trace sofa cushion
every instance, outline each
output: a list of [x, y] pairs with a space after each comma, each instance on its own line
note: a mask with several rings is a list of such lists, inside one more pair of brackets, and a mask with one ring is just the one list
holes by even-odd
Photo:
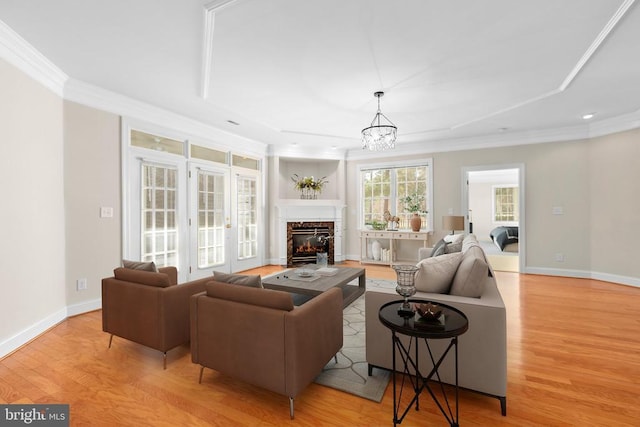
[[483, 250], [478, 246], [474, 246], [464, 252], [458, 268], [453, 279], [449, 293], [453, 295], [478, 298], [482, 295], [489, 271], [488, 265], [485, 260]]
[[462, 258], [462, 253], [453, 253], [435, 257], [427, 258], [420, 261], [417, 265], [419, 269], [416, 273], [415, 278], [415, 283], [416, 289], [423, 292], [436, 293], [448, 293], [453, 279]]
[[236, 286], [233, 284], [211, 281], [204, 285], [208, 296], [231, 301], [280, 310], [291, 311], [294, 309], [293, 300], [288, 292], [244, 286]]
[[462, 240], [454, 242], [445, 244], [445, 254], [449, 254], [459, 252], [463, 251], [462, 250]]
[[461, 234], [448, 234], [442, 239], [447, 243], [462, 243], [463, 239], [465, 238], [465, 234], [459, 233]]
[[131, 282], [146, 285], [160, 287], [168, 287], [172, 285], [169, 275], [165, 273], [158, 273], [121, 267], [114, 269], [114, 277], [119, 280]]
[[446, 243], [444, 239], [440, 239], [434, 246], [430, 256], [433, 257], [439, 256], [444, 254]]
[[219, 282], [234, 284], [252, 287], [259, 288], [263, 288], [260, 275], [249, 275], [231, 274], [220, 272], [214, 271], [214, 279]]
[[156, 266], [154, 262], [143, 262], [124, 260], [122, 262], [124, 268], [153, 272], [157, 273], [159, 271]]

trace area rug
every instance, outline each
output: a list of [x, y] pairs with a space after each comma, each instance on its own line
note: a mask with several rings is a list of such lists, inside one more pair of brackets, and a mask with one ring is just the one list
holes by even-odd
[[[381, 401], [390, 378], [390, 373], [384, 370], [373, 368], [372, 376], [368, 376], [368, 370], [365, 352], [365, 311], [364, 294], [344, 309], [343, 322], [344, 334], [343, 347], [337, 355], [338, 363], [333, 359], [327, 364], [320, 375], [315, 379], [316, 383], [350, 393], [377, 402]], [[367, 288], [386, 287], [395, 288], [395, 282], [376, 279], [367, 279]]]

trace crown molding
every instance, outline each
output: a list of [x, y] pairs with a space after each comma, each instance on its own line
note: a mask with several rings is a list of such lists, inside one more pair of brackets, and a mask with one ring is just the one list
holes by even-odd
[[[512, 146], [588, 139], [640, 128], [640, 110], [631, 113], [602, 120], [596, 122], [568, 127], [516, 132], [507, 132], [491, 135], [463, 138], [440, 138], [410, 143], [397, 142], [396, 147], [393, 151], [385, 152], [386, 156], [392, 155], [397, 156], [480, 149], [493, 148], [500, 148]], [[382, 155], [378, 152], [371, 152], [366, 150], [352, 149], [346, 152], [347, 160], [356, 160], [378, 158]]]
[[119, 115], [143, 121], [185, 133], [185, 136], [191, 136], [214, 142], [216, 146], [250, 155], [261, 156], [265, 155], [268, 148], [267, 144], [231, 133], [190, 118], [102, 88], [74, 79], [69, 79], [65, 86], [64, 99]]
[[64, 86], [69, 77], [66, 74], [37, 50], [6, 24], [0, 20], [0, 57], [4, 59], [59, 96], [62, 97]]

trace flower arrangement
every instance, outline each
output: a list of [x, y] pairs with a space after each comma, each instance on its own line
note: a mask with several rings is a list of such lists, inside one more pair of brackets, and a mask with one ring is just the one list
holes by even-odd
[[328, 181], [326, 180], [326, 176], [320, 178], [316, 180], [313, 176], [300, 178], [298, 174], [293, 174], [291, 178], [295, 184], [295, 188], [301, 192], [301, 198], [315, 199], [317, 194], [321, 192], [323, 187]]
[[425, 194], [415, 192], [415, 193], [406, 196], [400, 199], [401, 204], [402, 203], [405, 210], [411, 213], [421, 213], [425, 214], [429, 211], [422, 209], [423, 203], [425, 200]]

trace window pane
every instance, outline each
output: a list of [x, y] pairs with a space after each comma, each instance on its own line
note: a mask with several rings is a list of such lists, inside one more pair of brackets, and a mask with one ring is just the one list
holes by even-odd
[[[362, 205], [362, 214], [365, 224], [384, 227], [384, 214], [387, 210], [391, 216], [396, 216], [400, 218], [400, 228], [409, 228], [409, 219], [412, 213], [406, 211], [401, 199], [410, 195], [417, 194], [421, 195], [424, 199], [421, 203], [420, 210], [425, 212], [428, 205], [429, 197], [427, 193], [428, 185], [428, 164], [418, 166], [394, 167], [362, 171], [361, 175], [363, 200]], [[427, 214], [421, 214], [425, 223]]]
[[257, 256], [257, 202], [257, 187], [256, 179], [252, 177], [248, 177], [238, 176], [236, 184], [237, 190], [237, 199], [238, 247], [238, 259], [244, 259]]
[[198, 268], [206, 268], [225, 263], [224, 255], [224, 222], [214, 220], [223, 216], [225, 208], [224, 203], [224, 178], [222, 175], [204, 171], [198, 171], [198, 255]]
[[[142, 168], [143, 184], [142, 193], [142, 252], [141, 256], [142, 260], [154, 261], [157, 266], [177, 265], [177, 235], [176, 231], [177, 226], [175, 209], [169, 209], [168, 205], [175, 207], [176, 203], [175, 179], [177, 171], [173, 168], [143, 163]], [[171, 189], [166, 185], [170, 182], [174, 185]]]

